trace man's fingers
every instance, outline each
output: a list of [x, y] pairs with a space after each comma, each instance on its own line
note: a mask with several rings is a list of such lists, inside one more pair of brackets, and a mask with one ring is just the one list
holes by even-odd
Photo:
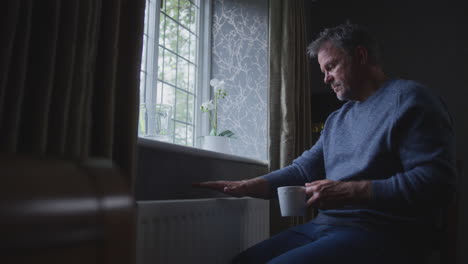
[[312, 195], [307, 201], [307, 205], [308, 207], [312, 206], [316, 206], [317, 195]]
[[237, 197], [240, 197], [241, 196], [238, 191], [239, 188], [235, 187], [236, 186], [232, 187], [226, 186], [228, 187], [224, 187], [224, 193]]
[[192, 186], [196, 187], [205, 188], [216, 190], [235, 197], [240, 197], [247, 196], [247, 188], [246, 184], [242, 181], [208, 181], [206, 182], [201, 182], [192, 184]]
[[316, 180], [318, 181], [309, 182], [304, 185], [308, 186], [312, 186], [320, 184], [328, 180]]
[[224, 191], [224, 188], [228, 186], [227, 182], [225, 181], [209, 181], [207, 182], [201, 182], [192, 184], [192, 186], [197, 187], [204, 188], [215, 189], [220, 191]]
[[312, 196], [315, 191], [316, 188], [313, 186], [307, 186], [305, 190], [307, 196]]
[[331, 180], [318, 180], [316, 181], [305, 183], [305, 186], [308, 187], [317, 186], [328, 182], [329, 181]]
[[230, 195], [237, 197], [242, 197], [248, 195], [246, 194], [245, 185], [236, 185], [234, 186], [228, 186], [224, 188], [224, 192]]

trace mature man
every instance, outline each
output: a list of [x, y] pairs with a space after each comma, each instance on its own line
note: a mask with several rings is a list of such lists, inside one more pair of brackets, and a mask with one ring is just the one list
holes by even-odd
[[443, 204], [452, 189], [455, 176], [454, 155], [454, 138], [451, 118], [440, 100], [428, 93], [425, 87], [414, 81], [387, 78], [380, 65], [380, 57], [377, 42], [369, 33], [359, 26], [351, 24], [344, 24], [333, 28], [325, 29], [309, 47], [309, 55], [317, 58], [326, 83], [330, 85], [339, 100], [349, 101], [329, 116], [319, 140], [311, 149], [306, 151], [289, 166], [254, 179], [243, 181], [221, 181], [199, 183], [200, 187], [212, 188], [237, 197], [244, 196], [271, 198], [275, 196], [277, 187], [288, 185], [305, 185], [309, 205], [319, 208], [319, 215], [307, 224], [292, 228], [254, 246], [237, 256], [237, 263], [384, 263], [415, 263], [420, 249], [424, 247], [436, 209]]

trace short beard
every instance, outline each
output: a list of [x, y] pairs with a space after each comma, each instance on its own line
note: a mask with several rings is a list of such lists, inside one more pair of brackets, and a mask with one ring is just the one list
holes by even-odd
[[349, 100], [337, 94], [336, 95], [337, 99], [340, 101], [347, 101]]

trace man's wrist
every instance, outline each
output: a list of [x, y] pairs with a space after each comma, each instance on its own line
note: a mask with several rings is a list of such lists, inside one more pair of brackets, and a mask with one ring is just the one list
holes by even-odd
[[360, 204], [367, 203], [370, 201], [371, 197], [371, 181], [355, 181], [353, 182], [347, 182], [352, 185], [351, 186], [351, 199], [353, 203]]
[[269, 184], [267, 180], [261, 177], [256, 177], [247, 181], [248, 191], [250, 195], [249, 196], [266, 199], [269, 197], [269, 192], [270, 192], [269, 188]]

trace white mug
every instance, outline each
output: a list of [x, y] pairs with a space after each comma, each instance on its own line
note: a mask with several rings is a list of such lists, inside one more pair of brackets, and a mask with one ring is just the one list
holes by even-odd
[[306, 209], [306, 188], [303, 186], [284, 186], [278, 188], [278, 195], [281, 214], [283, 217], [288, 216], [304, 216]]

